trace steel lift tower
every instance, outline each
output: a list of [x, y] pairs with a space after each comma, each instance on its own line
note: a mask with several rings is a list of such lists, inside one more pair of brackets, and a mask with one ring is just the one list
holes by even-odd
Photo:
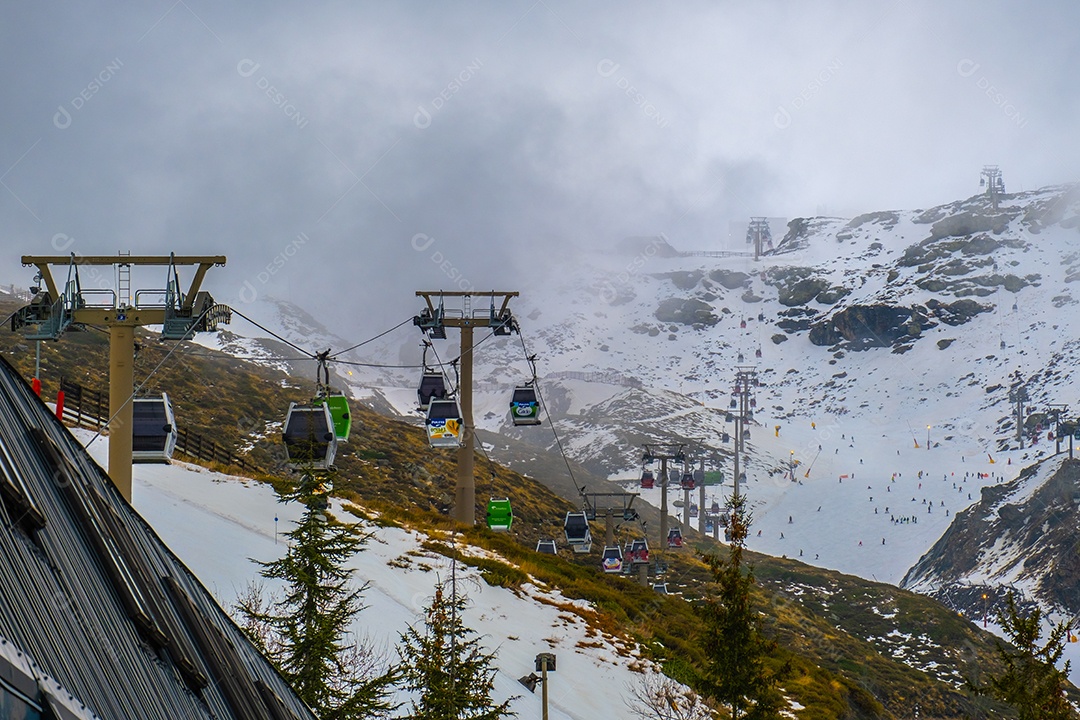
[[[457, 521], [470, 525], [475, 524], [474, 430], [472, 403], [473, 335], [474, 328], [490, 327], [495, 335], [509, 335], [519, 329], [508, 307], [510, 299], [518, 296], [519, 292], [417, 291], [415, 296], [424, 298], [426, 305], [420, 315], [413, 317], [413, 324], [433, 338], [446, 339], [446, 327], [460, 328], [460, 376], [458, 392], [463, 425], [461, 434], [462, 443], [457, 452], [457, 476], [455, 494], [454, 516]], [[460, 311], [444, 310], [444, 298], [461, 298], [462, 306]], [[490, 298], [490, 307], [473, 312], [472, 297]], [[496, 310], [496, 298], [501, 298], [501, 303]]]
[[[226, 256], [77, 256], [73, 253], [69, 256], [22, 256], [23, 266], [35, 266], [45, 287], [39, 287], [30, 304], [18, 310], [11, 320], [12, 331], [29, 325], [36, 328], [25, 337], [32, 340], [57, 340], [67, 330], [89, 325], [106, 327], [110, 340], [109, 388], [110, 404], [108, 473], [115, 486], [130, 503], [132, 495], [132, 462], [135, 329], [147, 325], [162, 325], [161, 340], [190, 340], [197, 331], [214, 331], [219, 323], [228, 323], [232, 312], [227, 306], [216, 304], [208, 293], [199, 289], [206, 273], [212, 266], [224, 266]], [[165, 288], [138, 290], [130, 297], [130, 266], [167, 266]], [[79, 267], [108, 266], [118, 271], [118, 290], [81, 287]], [[196, 266], [194, 277], [186, 292], [181, 291], [177, 270], [178, 266]], [[50, 266], [68, 267], [67, 279], [62, 289], [54, 281]]]

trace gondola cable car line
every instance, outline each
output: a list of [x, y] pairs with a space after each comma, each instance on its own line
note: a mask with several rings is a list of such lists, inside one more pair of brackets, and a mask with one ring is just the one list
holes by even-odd
[[[555, 426], [555, 423], [547, 409], [547, 405], [543, 398], [538, 381], [533, 385], [540, 405], [548, 415], [549, 419], [549, 423], [558, 448], [563, 459], [569, 475], [575, 487], [579, 487], [570, 464], [569, 460]], [[523, 334], [519, 329], [518, 335], [522, 346], [523, 352], [527, 358], [529, 355]]]

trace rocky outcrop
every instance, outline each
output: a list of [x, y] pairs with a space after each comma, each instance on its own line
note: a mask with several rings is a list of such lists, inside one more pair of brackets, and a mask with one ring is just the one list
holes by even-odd
[[845, 349], [855, 350], [892, 346], [896, 341], [916, 336], [921, 332], [925, 319], [919, 311], [912, 308], [883, 305], [854, 305], [838, 312], [811, 326], [809, 336], [811, 343], [820, 346], [830, 346], [844, 344]]
[[[1080, 510], [1080, 460], [1059, 459], [1050, 458], [1046, 463], [1060, 463], [1060, 467], [1035, 488], [1039, 472], [1050, 472], [1037, 465], [1027, 468], [1012, 482], [982, 488], [980, 501], [959, 514], [940, 539], [908, 572], [901, 583], [901, 587], [948, 595], [953, 589], [967, 586], [973, 577], [983, 584], [1021, 583], [1030, 588], [1035, 599], [1073, 615], [1080, 613], [1080, 557], [1076, 542], [1077, 515]], [[983, 611], [978, 605], [971, 610]]]
[[670, 298], [661, 302], [654, 314], [657, 319], [665, 323], [675, 323], [683, 325], [694, 325], [713, 326], [720, 320], [712, 311], [712, 307], [703, 301], [695, 299]]

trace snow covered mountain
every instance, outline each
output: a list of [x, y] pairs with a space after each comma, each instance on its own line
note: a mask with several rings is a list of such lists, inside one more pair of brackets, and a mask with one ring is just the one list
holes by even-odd
[[[543, 398], [568, 453], [591, 469], [635, 487], [643, 442], [680, 440], [702, 447], [712, 469], [730, 470], [731, 446], [722, 441], [735, 366], [755, 367], [761, 382], [746, 463], [749, 496], [756, 518], [750, 548], [897, 584], [963, 511], [979, 501], [984, 488], [1014, 481], [1021, 469], [1052, 456], [1055, 447], [1045, 439], [1051, 406], [1076, 398], [1080, 384], [1066, 370], [1078, 362], [1080, 327], [1071, 284], [1080, 278], [1080, 185], [1066, 185], [999, 197], [998, 208], [984, 194], [924, 210], [873, 212], [854, 218], [797, 218], [775, 249], [759, 260], [724, 248], [676, 247], [664, 237], [634, 239], [606, 253], [566, 258], [559, 273], [524, 278], [512, 306], [523, 336], [482, 340], [477, 350], [475, 414], [477, 426], [550, 451], [556, 444], [549, 427], [512, 429], [506, 415], [509, 391], [530, 375], [525, 353], [536, 353]], [[411, 415], [417, 368], [354, 368], [350, 384], [357, 397]], [[383, 366], [420, 364], [419, 333], [408, 324], [359, 351], [363, 361]], [[1009, 390], [1023, 385], [1029, 397], [1023, 449], [1019, 443]], [[447, 341], [434, 341], [439, 360], [457, 357], [454, 333]], [[986, 543], [1017, 543], [1016, 535], [982, 538]], [[718, 498], [731, 490], [716, 486], [709, 493]], [[641, 491], [645, 499], [657, 503], [656, 491]]]

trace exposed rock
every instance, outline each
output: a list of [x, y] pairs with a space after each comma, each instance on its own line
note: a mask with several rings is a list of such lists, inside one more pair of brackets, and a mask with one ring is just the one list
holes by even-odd
[[718, 283], [726, 289], [733, 290], [745, 287], [750, 280], [750, 276], [743, 272], [719, 269], [710, 272], [707, 277]]
[[909, 327], [913, 319], [913, 312], [911, 308], [882, 305], [856, 305], [847, 308], [813, 325], [810, 330], [809, 338], [812, 343], [819, 346], [832, 346], [846, 340], [848, 350], [859, 350], [874, 347], [887, 347], [899, 340], [910, 336]]
[[662, 279], [670, 280], [678, 289], [686, 291], [695, 288], [704, 276], [703, 272], [699, 270], [693, 271], [678, 271], [654, 274], [653, 276]]
[[692, 325], [696, 323], [713, 327], [720, 319], [713, 314], [711, 306], [699, 300], [694, 299], [670, 298], [661, 302], [655, 313], [655, 318], [664, 323], [676, 323], [684, 325]]
[[783, 334], [775, 334], [770, 337], [775, 346], [787, 341], [787, 336]]

